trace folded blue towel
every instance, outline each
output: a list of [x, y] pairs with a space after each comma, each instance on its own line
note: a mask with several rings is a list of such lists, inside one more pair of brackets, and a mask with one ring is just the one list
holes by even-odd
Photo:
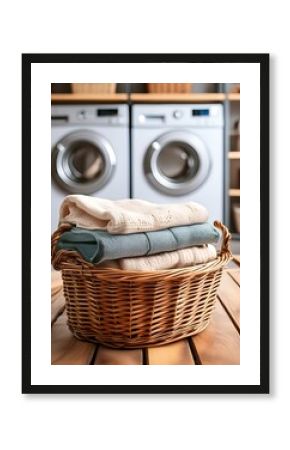
[[173, 251], [194, 246], [217, 242], [219, 238], [219, 233], [215, 227], [208, 223], [201, 223], [187, 226], [179, 226], [157, 231], [142, 233], [137, 233], [118, 235], [114, 235], [102, 230], [93, 230], [74, 227], [70, 231], [63, 233], [58, 242], [57, 247], [58, 250], [64, 249], [78, 251], [87, 262], [98, 263], [108, 260], [112, 260], [130, 257], [137, 257]]

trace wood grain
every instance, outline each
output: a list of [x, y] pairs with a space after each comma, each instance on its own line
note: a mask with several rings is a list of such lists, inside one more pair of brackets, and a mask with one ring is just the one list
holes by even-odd
[[229, 192], [229, 196], [234, 197], [239, 197], [240, 195], [240, 189], [232, 188], [230, 188], [228, 194]]
[[240, 346], [239, 335], [233, 324], [227, 314], [225, 310], [219, 301], [217, 301], [211, 322], [205, 330], [192, 338], [199, 356], [202, 364], [207, 365], [236, 365], [240, 364]]
[[61, 290], [52, 296], [51, 303], [51, 323], [53, 324], [59, 315], [63, 313], [65, 306], [65, 301], [62, 290]]
[[228, 158], [231, 159], [240, 159], [240, 152], [238, 151], [231, 151], [229, 152], [228, 153]]
[[240, 270], [238, 269], [234, 270], [230, 270], [228, 271], [230, 276], [231, 276], [234, 281], [238, 284], [239, 287], [240, 285]]
[[99, 93], [95, 94], [83, 93], [69, 93], [65, 94], [51, 94], [51, 103], [62, 103], [85, 102], [117, 102], [115, 103], [122, 102], [126, 102], [129, 98], [128, 94], [120, 93], [112, 93], [114, 94], [106, 93], [102, 93], [104, 94]]
[[64, 312], [55, 322], [52, 328], [51, 360], [51, 363], [55, 365], [88, 365], [92, 359], [96, 345], [90, 343], [82, 342], [74, 338], [67, 326], [67, 318]]
[[136, 93], [132, 93], [130, 97], [132, 102], [152, 103], [157, 102], [157, 103], [168, 102], [188, 103], [189, 102], [209, 102], [224, 101], [227, 96], [223, 93]]
[[225, 307], [229, 313], [239, 331], [240, 325], [240, 289], [236, 282], [232, 278], [230, 275], [231, 270], [224, 272], [222, 277], [220, 286], [218, 292], [218, 296]]
[[[184, 93], [180, 94], [176, 93], [131, 93], [130, 99], [132, 102], [153, 103], [161, 103], [172, 102], [176, 103], [207, 102], [220, 102], [226, 100], [226, 94], [222, 93]], [[129, 94], [123, 93], [103, 94], [64, 93], [60, 94], [51, 94], [51, 102], [54, 103], [94, 102], [126, 102], [129, 100]]]
[[231, 101], [240, 101], [240, 93], [228, 93], [227, 96], [227, 98]]
[[240, 265], [240, 255], [233, 255], [233, 259], [236, 263], [239, 267]]
[[170, 344], [163, 346], [151, 348], [148, 349], [148, 363], [151, 365], [191, 365], [195, 364], [191, 352], [188, 341], [185, 339], [180, 341]]
[[62, 288], [63, 287], [63, 283], [61, 273], [62, 272], [53, 270], [51, 272], [51, 294], [52, 296], [59, 292]]
[[54, 322], [57, 318], [63, 311], [64, 310], [65, 300], [62, 293], [63, 283], [61, 273], [62, 272], [53, 270], [51, 272], [51, 323], [53, 324]]
[[97, 365], [142, 365], [142, 350], [140, 349], [128, 350], [114, 349], [102, 346], [101, 345], [98, 349], [96, 357], [94, 364]]

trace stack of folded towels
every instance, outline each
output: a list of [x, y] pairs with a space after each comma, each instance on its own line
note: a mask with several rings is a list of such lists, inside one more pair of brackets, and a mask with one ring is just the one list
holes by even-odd
[[58, 242], [57, 248], [77, 251], [86, 261], [96, 264], [101, 267], [113, 267], [125, 270], [132, 270], [151, 271], [185, 267], [208, 262], [216, 258], [216, 250], [213, 244], [219, 240], [219, 232], [208, 221], [208, 213], [205, 207], [197, 203], [191, 202], [183, 204], [164, 204], [160, 205], [137, 199], [127, 199], [114, 201], [105, 199], [80, 195], [70, 195], [65, 198], [60, 209], [60, 223], [69, 223], [75, 226], [71, 230], [63, 233]]

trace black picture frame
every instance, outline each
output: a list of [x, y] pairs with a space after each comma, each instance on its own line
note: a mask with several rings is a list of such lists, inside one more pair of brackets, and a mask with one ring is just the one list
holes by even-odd
[[[234, 54], [227, 54], [22, 54], [22, 61], [22, 209], [22, 393], [36, 393], [117, 394], [213, 394], [232, 394], [269, 393], [269, 58], [269, 54]], [[138, 63], [142, 64], [151, 63], [254, 63], [260, 65], [260, 150], [260, 180], [260, 259], [261, 263], [260, 280], [260, 383], [256, 385], [110, 385], [32, 385], [31, 380], [31, 67], [32, 63]]]

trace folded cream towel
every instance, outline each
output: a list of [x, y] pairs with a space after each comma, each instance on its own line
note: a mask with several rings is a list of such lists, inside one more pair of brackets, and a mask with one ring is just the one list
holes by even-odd
[[191, 247], [184, 249], [170, 252], [166, 252], [155, 255], [149, 256], [131, 258], [127, 258], [111, 261], [107, 261], [98, 265], [97, 267], [103, 267], [118, 268], [124, 270], [153, 271], [185, 267], [208, 262], [216, 258], [217, 254], [216, 249], [213, 245], [209, 244], [208, 245]]
[[171, 227], [196, 223], [206, 222], [208, 218], [208, 213], [205, 207], [197, 203], [191, 202], [183, 204], [164, 204], [160, 205], [137, 199], [127, 199], [114, 201], [100, 198], [81, 195], [70, 195], [65, 198], [60, 208], [60, 222], [68, 222], [84, 228], [106, 230], [110, 233], [115, 234], [117, 233], [122, 234], [159, 230]]

